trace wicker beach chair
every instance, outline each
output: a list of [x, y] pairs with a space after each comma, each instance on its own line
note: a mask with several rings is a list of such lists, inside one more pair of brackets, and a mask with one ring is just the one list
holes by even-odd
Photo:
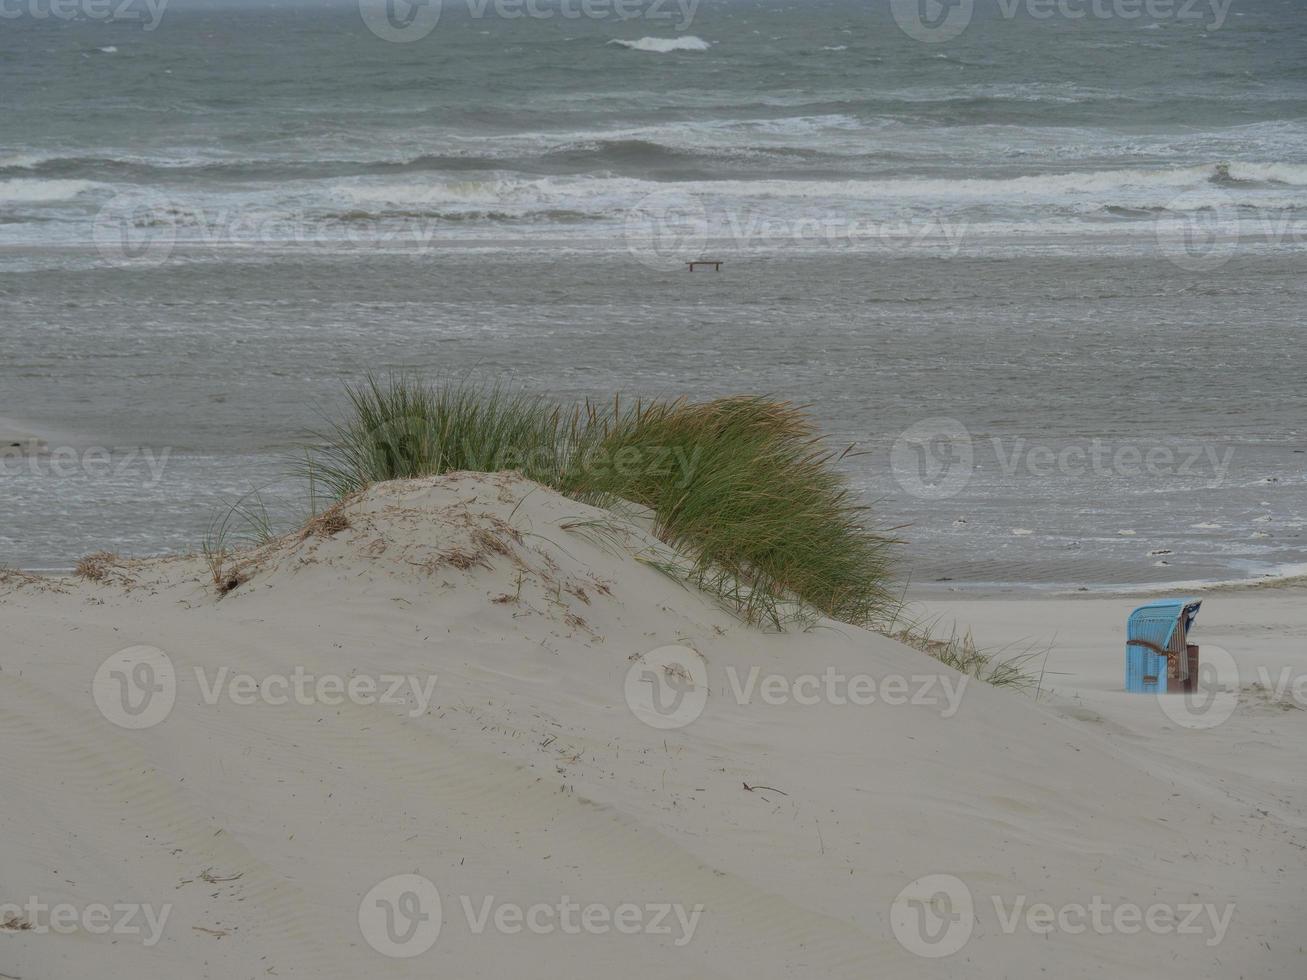
[[1188, 643], [1188, 632], [1197, 616], [1202, 601], [1190, 598], [1159, 600], [1137, 608], [1130, 614], [1127, 624], [1126, 659], [1126, 691], [1139, 693], [1184, 692], [1193, 690], [1197, 681], [1199, 647]]

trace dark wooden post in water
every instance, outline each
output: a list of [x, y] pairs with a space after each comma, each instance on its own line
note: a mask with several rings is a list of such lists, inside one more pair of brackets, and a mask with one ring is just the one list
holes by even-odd
[[716, 272], [720, 272], [720, 267], [722, 263], [720, 260], [704, 260], [694, 260], [687, 263], [689, 272], [695, 271], [696, 266], [712, 266]]

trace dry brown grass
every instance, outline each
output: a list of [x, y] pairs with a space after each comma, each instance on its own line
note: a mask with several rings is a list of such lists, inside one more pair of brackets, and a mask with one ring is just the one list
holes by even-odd
[[0, 920], [0, 930], [9, 931], [28, 931], [33, 929], [32, 923], [25, 918], [15, 915], [11, 913], [2, 920]]
[[75, 566], [74, 574], [80, 578], [101, 583], [107, 579], [110, 569], [118, 563], [118, 557], [115, 553], [100, 551], [82, 557]]
[[249, 576], [246, 570], [236, 567], [226, 569], [214, 570], [214, 586], [219, 596], [224, 596], [246, 582]]
[[496, 532], [486, 528], [478, 528], [472, 532], [472, 538], [475, 543], [485, 550], [499, 555], [503, 557], [512, 557], [513, 551], [509, 544]]
[[38, 591], [51, 593], [66, 594], [70, 591], [56, 578], [47, 577], [28, 573], [12, 567], [0, 566], [0, 587], [15, 590], [26, 588], [32, 588]]
[[455, 547], [441, 553], [441, 562], [465, 571], [477, 566], [489, 568], [485, 560], [485, 552], [477, 552]]
[[300, 540], [306, 540], [311, 537], [330, 537], [351, 527], [350, 521], [344, 510], [345, 501], [340, 501], [321, 513], [314, 516], [302, 527], [300, 534]]
[[[932, 657], [946, 665], [995, 687], [1011, 687], [1038, 695], [1042, 683], [1043, 667], [1051, 648], [1031, 645], [1012, 651], [1008, 648], [984, 651], [975, 641], [970, 630], [960, 633], [954, 627], [945, 639], [936, 632], [937, 622], [910, 621], [896, 622], [883, 625], [883, 634]], [[1033, 671], [1037, 661], [1040, 666], [1039, 674]]]

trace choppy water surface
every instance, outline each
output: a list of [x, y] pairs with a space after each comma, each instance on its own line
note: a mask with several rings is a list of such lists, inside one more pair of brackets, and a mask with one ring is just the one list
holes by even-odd
[[[923, 44], [898, 28], [886, 5], [703, 3], [687, 26], [642, 20], [475, 17], [447, 1], [431, 34], [409, 45], [380, 40], [353, 6], [256, 8], [169, 4], [156, 27], [23, 16], [0, 21], [0, 412], [0, 429], [38, 433], [63, 455], [0, 461], [0, 561], [49, 568], [101, 547], [131, 553], [195, 547], [219, 502], [259, 486], [278, 507], [288, 453], [338, 405], [342, 380], [403, 365], [451, 375], [477, 368], [562, 397], [762, 391], [810, 402], [835, 438], [864, 446], [849, 468], [879, 523], [903, 526], [915, 580], [1070, 586], [1251, 577], [1307, 564], [1307, 467], [1302, 338], [1307, 193], [1307, 12], [1294, 3], [1235, 1], [1221, 21], [1005, 17], [978, 1], [974, 21], [954, 40]], [[726, 260], [721, 273], [686, 273], [682, 262], [706, 254]]]

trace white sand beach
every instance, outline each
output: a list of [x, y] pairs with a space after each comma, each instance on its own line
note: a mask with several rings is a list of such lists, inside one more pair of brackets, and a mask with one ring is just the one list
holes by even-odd
[[[332, 516], [225, 569], [221, 596], [202, 558], [107, 562], [87, 578], [0, 577], [0, 726], [4, 741], [4, 829], [0, 852], [0, 909], [0, 974], [25, 980], [76, 977], [935, 977], [1292, 978], [1307, 972], [1300, 925], [1307, 898], [1307, 710], [1292, 695], [1252, 688], [1261, 675], [1302, 679], [1307, 607], [1296, 589], [1208, 593], [1193, 639], [1232, 656], [1231, 694], [1202, 710], [1121, 689], [1123, 621], [1132, 599], [926, 601], [921, 610], [955, 618], [988, 646], [1026, 639], [1049, 647], [1039, 697], [986, 686], [886, 637], [829, 621], [784, 635], [757, 630], [648, 564], [660, 546], [637, 526], [511, 475], [457, 475], [376, 487]], [[99, 905], [128, 926], [105, 931]]]

